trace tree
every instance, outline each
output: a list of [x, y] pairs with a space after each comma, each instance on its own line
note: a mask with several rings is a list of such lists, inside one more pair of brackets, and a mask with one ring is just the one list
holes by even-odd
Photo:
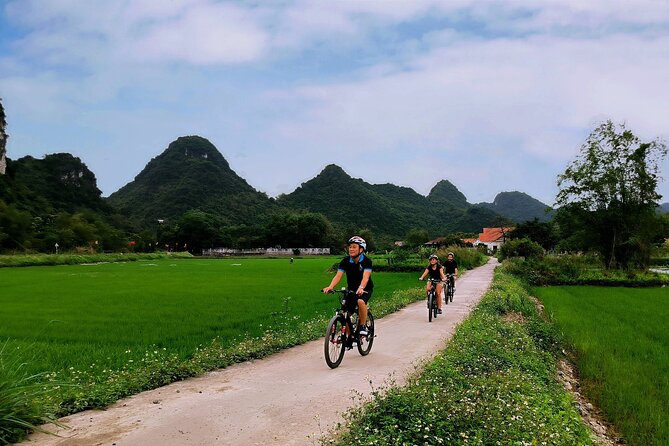
[[544, 222], [539, 221], [536, 217], [535, 219], [518, 224], [513, 231], [510, 232], [509, 237], [510, 240], [516, 240], [526, 238], [535, 242], [542, 246], [546, 250], [552, 250], [556, 245], [558, 241], [555, 225], [552, 221]]
[[429, 235], [427, 230], [423, 229], [413, 228], [406, 236], [406, 240], [408, 245], [412, 247], [417, 247], [423, 244], [429, 240]]
[[525, 259], [534, 258], [541, 258], [544, 254], [544, 250], [540, 244], [527, 238], [520, 238], [518, 239], [512, 240], [502, 245], [499, 251], [499, 259], [502, 260], [513, 257], [524, 257]]
[[220, 231], [220, 223], [215, 216], [199, 210], [189, 210], [180, 218], [176, 226], [175, 236], [176, 236], [175, 244], [178, 249], [184, 249], [195, 254], [201, 254], [203, 248], [209, 248], [216, 244], [218, 240]]
[[6, 158], [5, 160], [6, 152], [6, 147], [7, 135], [5, 131], [6, 127], [6, 118], [3, 106], [0, 99], [0, 175], [4, 175], [6, 167]]
[[556, 201], [560, 206], [561, 222], [574, 232], [570, 236], [584, 247], [599, 252], [608, 268], [626, 268], [632, 266], [647, 267], [649, 260], [651, 243], [660, 227], [655, 211], [661, 197], [656, 191], [659, 174], [659, 163], [667, 154], [666, 145], [660, 140], [643, 142], [622, 124], [617, 126], [609, 120], [596, 128], [581, 147], [580, 154], [557, 179], [559, 190]]

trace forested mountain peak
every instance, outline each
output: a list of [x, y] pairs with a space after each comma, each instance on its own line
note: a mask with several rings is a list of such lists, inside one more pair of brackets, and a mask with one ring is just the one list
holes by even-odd
[[449, 204], [457, 208], [465, 208], [469, 205], [465, 196], [457, 187], [447, 180], [441, 180], [433, 187], [427, 197], [431, 202]]
[[183, 136], [170, 143], [168, 147], [158, 158], [164, 158], [183, 159], [184, 161], [189, 158], [201, 159], [209, 161], [229, 169], [229, 164], [215, 146], [208, 140], [200, 136]]
[[341, 167], [335, 164], [329, 164], [322, 170], [320, 174], [339, 174], [348, 175]]
[[509, 192], [502, 192], [497, 195], [492, 203], [479, 203], [479, 205], [486, 207], [516, 222], [522, 222], [536, 218], [540, 221], [549, 221], [552, 217], [553, 213], [549, 206], [534, 198], [522, 192], [515, 191]]
[[55, 211], [62, 211], [73, 212], [79, 208], [98, 209], [107, 209], [101, 198], [101, 192], [97, 186], [96, 177], [80, 159], [68, 153], [47, 154], [42, 160], [26, 156], [10, 163], [8, 167], [8, 175], [11, 179], [13, 192], [18, 193], [22, 190], [28, 190], [36, 197], [41, 197], [49, 203], [49, 207]]
[[134, 180], [110, 196], [108, 201], [122, 213], [143, 226], [159, 219], [176, 219], [188, 210], [195, 209], [215, 214], [232, 223], [244, 223], [259, 218], [264, 219], [268, 208], [273, 207], [273, 202], [264, 194], [257, 191], [231, 169], [228, 163], [216, 147], [205, 138], [198, 136], [184, 136], [174, 141], [158, 156], [152, 159]]

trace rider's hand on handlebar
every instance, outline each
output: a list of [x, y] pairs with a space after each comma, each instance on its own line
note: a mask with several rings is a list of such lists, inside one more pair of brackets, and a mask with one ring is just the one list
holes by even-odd
[[332, 292], [332, 288], [330, 287], [326, 287], [321, 290], [322, 292], [327, 294]]

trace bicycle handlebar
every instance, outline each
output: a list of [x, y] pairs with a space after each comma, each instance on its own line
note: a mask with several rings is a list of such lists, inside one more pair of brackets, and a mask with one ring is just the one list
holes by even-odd
[[[333, 289], [326, 293], [323, 289], [319, 290], [323, 293], [330, 294], [340, 293], [345, 294], [351, 293], [354, 294], [357, 294], [353, 291], [349, 290], [345, 288], [341, 288], [343, 289], [337, 290]], [[367, 291], [363, 291], [363, 294], [367, 294], [368, 293]]]

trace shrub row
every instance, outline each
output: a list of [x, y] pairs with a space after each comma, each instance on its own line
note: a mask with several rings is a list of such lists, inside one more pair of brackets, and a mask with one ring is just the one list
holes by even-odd
[[85, 254], [46, 254], [24, 255], [0, 255], [0, 267], [50, 266], [57, 265], [69, 265], [89, 263], [117, 262], [145, 260], [152, 260], [170, 258], [190, 258], [194, 256], [187, 252], [177, 252], [173, 253], [159, 252], [154, 253], [137, 253]]
[[510, 273], [521, 278], [531, 286], [558, 285], [584, 285], [607, 286], [650, 287], [669, 285], [669, 275], [651, 272], [633, 271], [607, 270], [601, 267], [599, 261], [595, 258], [583, 256], [547, 256], [542, 259], [510, 259], [504, 261], [505, 269]]
[[411, 379], [405, 387], [374, 390], [372, 399], [360, 409], [348, 413], [349, 428], [335, 438], [327, 439], [325, 443], [345, 445], [593, 445], [589, 432], [584, 425], [571, 397], [556, 381], [556, 357], [552, 353], [559, 349], [560, 341], [554, 329], [541, 319], [534, 305], [520, 281], [503, 272], [497, 272], [492, 287], [472, 314], [457, 330], [447, 348]]
[[669, 267], [669, 258], [651, 258], [650, 263], [651, 266], [658, 267]]
[[[476, 249], [470, 248], [464, 248], [455, 246], [451, 246], [435, 251], [442, 263], [445, 261], [449, 252], [453, 252], [460, 272], [480, 266], [487, 262], [488, 257]], [[374, 262], [374, 270], [386, 272], [414, 272], [420, 275], [429, 262], [426, 260], [415, 259], [409, 262], [398, 262], [387, 265], [379, 262]]]

